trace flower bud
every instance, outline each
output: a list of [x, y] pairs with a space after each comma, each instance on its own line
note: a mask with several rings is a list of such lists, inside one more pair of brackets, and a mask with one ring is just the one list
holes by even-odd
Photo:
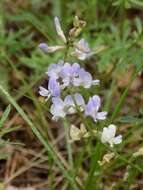
[[40, 43], [39, 46], [39, 48], [45, 52], [46, 53], [52, 53], [56, 51], [65, 49], [65, 46], [49, 46], [45, 43]]
[[67, 41], [63, 31], [61, 27], [60, 22], [58, 17], [55, 17], [55, 21], [54, 19], [55, 23], [56, 30], [58, 35], [65, 44]]

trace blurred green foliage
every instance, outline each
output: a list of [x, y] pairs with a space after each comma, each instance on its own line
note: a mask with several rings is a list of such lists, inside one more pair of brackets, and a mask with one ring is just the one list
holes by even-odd
[[[86, 21], [87, 25], [80, 37], [84, 37], [89, 42], [90, 46], [94, 53], [93, 57], [81, 64], [89, 69], [95, 78], [101, 79], [101, 89], [99, 94], [103, 95], [105, 102], [105, 108], [109, 113], [109, 121], [118, 99], [120, 101], [118, 105], [115, 121], [121, 125], [127, 124], [131, 126], [124, 135], [124, 139], [123, 144], [118, 148], [121, 155], [117, 155], [117, 159], [103, 168], [103, 170], [100, 168], [96, 161], [101, 158], [104, 148], [98, 144], [90, 150], [89, 145], [87, 148], [83, 148], [75, 159], [75, 168], [77, 164], [77, 172], [84, 164], [85, 170], [89, 167], [89, 174], [86, 170], [87, 178], [87, 182], [84, 178], [85, 186], [81, 189], [99, 190], [108, 187], [117, 190], [123, 189], [128, 190], [135, 181], [139, 175], [142, 177], [143, 163], [141, 157], [132, 160], [132, 155], [134, 151], [143, 145], [142, 137], [143, 133], [142, 127], [143, 121], [142, 99], [143, 91], [141, 85], [139, 93], [137, 87], [130, 92], [131, 99], [124, 105], [125, 98], [129, 90], [127, 87], [130, 80], [130, 71], [138, 74], [137, 78], [141, 78], [143, 63], [143, 25], [142, 21], [143, 15], [143, 0], [80, 0], [76, 1], [64, 0], [0, 0], [0, 83], [12, 96], [15, 102], [22, 104], [21, 102], [25, 97], [29, 99], [33, 107], [29, 112], [29, 116], [36, 127], [41, 133], [45, 140], [49, 134], [49, 123], [46, 119], [50, 117], [47, 113], [48, 109], [48, 103], [44, 106], [37, 98], [38, 85], [45, 82], [45, 72], [49, 64], [56, 62], [64, 57], [62, 53], [52, 54], [46, 55], [38, 49], [39, 42], [46, 42], [51, 45], [59, 44], [61, 43], [56, 34], [53, 21], [54, 16], [59, 16], [66, 35], [68, 35], [68, 31], [71, 27], [74, 16], [77, 15], [82, 19]], [[1, 99], [0, 105], [3, 113], [0, 119], [0, 137], [18, 129], [19, 127], [15, 126], [10, 129], [5, 129], [4, 126], [5, 121], [8, 120], [11, 109], [9, 106], [5, 109], [4, 108], [7, 104], [6, 97], [0, 93]], [[84, 92], [86, 100], [88, 95], [96, 93], [98, 89], [93, 87], [90, 91]], [[52, 156], [49, 152], [49, 164], [51, 168], [56, 165]], [[91, 157], [90, 166], [85, 166], [84, 159], [88, 160], [87, 151]], [[113, 176], [115, 171], [119, 171], [120, 177]], [[123, 105], [123, 115], [118, 114]], [[49, 172], [53, 181], [55, 174]], [[127, 129], [125, 125], [123, 132]], [[70, 57], [69, 61], [74, 61]], [[118, 85], [120, 80], [122, 85]], [[125, 177], [126, 171], [128, 175]], [[122, 91], [125, 92], [122, 96]], [[123, 81], [127, 78], [126, 82]], [[31, 117], [31, 111], [33, 114]]]

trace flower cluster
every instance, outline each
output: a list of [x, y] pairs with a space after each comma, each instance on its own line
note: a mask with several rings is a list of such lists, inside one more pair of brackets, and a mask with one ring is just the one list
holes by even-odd
[[[63, 45], [59, 45], [49, 46], [49, 45], [45, 43], [40, 43], [38, 47], [46, 53], [52, 53], [57, 51], [66, 49], [67, 41], [67, 40], [61, 27], [60, 22], [58, 18], [59, 17], [55, 17], [55, 26], [57, 33], [59, 37], [63, 42], [64, 43]], [[77, 42], [72, 44], [72, 45], [74, 49], [71, 55], [76, 57], [80, 60], [84, 60], [88, 58], [92, 55], [91, 49], [89, 47], [88, 42], [85, 41], [85, 39], [82, 39]], [[78, 20], [77, 16], [76, 18], [76, 23], [74, 27], [69, 33], [69, 34], [71, 38], [80, 33], [78, 32], [82, 30], [80, 29], [85, 26], [85, 24], [81, 24], [85, 22]]]
[[[100, 111], [101, 104], [101, 100], [99, 96], [95, 95], [89, 98], [88, 102], [85, 102], [83, 96], [79, 93], [78, 89], [81, 87], [87, 89], [94, 85], [99, 85], [100, 81], [98, 80], [94, 80], [89, 72], [88, 72], [77, 63], [70, 63], [63, 60], [59, 60], [58, 64], [50, 64], [46, 73], [48, 76], [48, 84], [47, 88], [40, 86], [39, 89], [39, 94], [45, 97], [47, 101], [51, 96], [51, 103], [50, 112], [52, 115], [52, 119], [56, 121], [61, 118], [65, 118], [67, 115], [74, 114], [80, 112], [86, 117], [91, 117], [95, 123], [99, 120], [105, 120], [107, 116], [107, 112], [103, 111]], [[55, 16], [55, 25], [57, 33], [59, 37], [64, 43], [64, 45], [57, 46], [49, 46], [45, 43], [41, 43], [39, 46], [44, 52], [49, 53], [56, 52], [54, 51], [65, 49], [69, 49], [68, 44], [68, 40], [73, 43], [71, 46], [74, 47], [74, 51], [71, 54], [75, 56], [80, 60], [84, 60], [91, 56], [91, 51], [87, 42], [83, 38], [76, 43], [69, 39], [67, 40], [62, 29], [58, 18]], [[116, 125], [110, 125], [108, 128], [104, 127], [101, 133], [101, 143], [109, 143], [111, 147], [115, 144], [119, 144], [122, 140], [122, 135], [115, 137], [116, 129]], [[78, 140], [82, 137], [89, 137], [90, 135], [86, 128], [82, 125], [80, 129], [73, 125], [71, 125], [70, 136], [73, 141]], [[77, 36], [77, 33], [79, 33], [81, 23], [85, 23], [80, 21], [76, 17], [76, 23], [73, 29], [71, 30], [69, 35], [71, 38]], [[96, 130], [93, 130], [94, 135]]]
[[68, 95], [64, 98], [64, 100], [61, 99], [61, 95], [62, 91], [66, 88], [71, 89], [71, 87], [77, 87], [81, 86], [84, 88], [89, 88], [93, 85], [97, 85], [99, 84], [99, 80], [93, 80], [91, 74], [80, 67], [81, 66], [77, 63], [72, 64], [68, 63], [63, 63], [65, 62], [61, 60], [56, 64], [51, 64], [48, 69], [47, 74], [49, 78], [48, 87], [47, 89], [41, 86], [40, 86], [39, 90], [39, 94], [42, 96], [46, 97], [46, 101], [51, 95], [52, 99], [52, 103], [53, 103], [50, 110], [53, 116], [53, 119], [64, 118], [67, 114], [71, 114], [76, 113], [76, 106], [78, 106], [80, 110], [80, 111], [84, 111], [86, 116], [90, 116], [94, 119], [95, 123], [98, 120], [104, 120], [106, 117], [107, 112], [99, 112], [99, 109], [101, 105], [100, 97], [96, 95], [90, 98], [88, 103], [86, 105], [83, 98], [81, 94], [77, 93]]

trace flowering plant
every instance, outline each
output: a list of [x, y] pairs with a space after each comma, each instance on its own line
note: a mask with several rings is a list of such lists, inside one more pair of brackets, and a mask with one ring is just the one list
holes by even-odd
[[[51, 100], [51, 104], [50, 111], [53, 120], [57, 121], [62, 118], [63, 120], [67, 116], [73, 114], [79, 114], [83, 119], [81, 123], [79, 128], [73, 124], [71, 124], [68, 132], [70, 137], [70, 141], [72, 142], [81, 140], [83, 138], [89, 138], [90, 136], [99, 137], [102, 143], [108, 143], [112, 148], [114, 144], [118, 144], [122, 142], [122, 135], [115, 137], [116, 129], [117, 128], [114, 124], [110, 124], [109, 126], [102, 129], [89, 129], [86, 122], [86, 117], [91, 118], [95, 126], [98, 121], [106, 120], [107, 116], [107, 111], [100, 111], [101, 103], [101, 99], [99, 95], [95, 94], [90, 97], [88, 101], [85, 101], [83, 96], [79, 91], [80, 88], [87, 89], [91, 88], [92, 85], [99, 85], [100, 81], [97, 79], [93, 79], [91, 74], [83, 68], [81, 67], [79, 63], [69, 63], [67, 59], [68, 54], [75, 57], [80, 60], [85, 60], [91, 57], [92, 53], [88, 43], [85, 39], [81, 39], [77, 42], [75, 40], [78, 36], [82, 29], [86, 25], [85, 21], [80, 20], [76, 16], [73, 24], [73, 28], [69, 32], [68, 38], [66, 38], [60, 24], [59, 18], [55, 16], [55, 27], [59, 38], [63, 41], [63, 45], [48, 46], [50, 45], [43, 43], [39, 44], [39, 48], [46, 53], [53, 53], [53, 52], [65, 50], [65, 56], [63, 60], [59, 60], [57, 64], [50, 64], [46, 73], [48, 76], [48, 87], [46, 88], [39, 86], [39, 94], [45, 97], [46, 101]], [[72, 48], [73, 52], [69, 53], [69, 48]]]

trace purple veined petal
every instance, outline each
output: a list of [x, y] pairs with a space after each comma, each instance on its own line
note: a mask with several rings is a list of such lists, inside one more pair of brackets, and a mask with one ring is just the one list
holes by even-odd
[[75, 100], [77, 105], [84, 107], [85, 107], [85, 103], [83, 98], [81, 94], [77, 93], [74, 94]]
[[56, 30], [58, 35], [61, 39], [61, 41], [62, 39], [65, 44], [67, 41], [63, 31], [61, 27], [61, 25], [58, 17], [55, 17], [54, 21], [55, 23]]
[[75, 84], [76, 86], [75, 81], [78, 77], [78, 73], [80, 69], [80, 65], [76, 63], [72, 64], [72, 65], [68, 63], [65, 63], [61, 70], [61, 74], [60, 75], [63, 80], [63, 82], [65, 86], [73, 85]]
[[48, 68], [48, 71], [46, 72], [50, 78], [51, 77], [57, 79], [60, 77], [60, 73], [62, 68], [64, 64], [64, 61], [62, 60], [58, 60], [60, 61], [56, 64], [50, 64]]
[[74, 106], [74, 102], [72, 96], [71, 95], [67, 95], [64, 100], [64, 101], [66, 105], [70, 105]]
[[70, 107], [68, 111], [68, 113], [72, 114], [70, 113], [76, 113], [76, 103], [79, 107], [80, 106], [81, 111], [83, 111], [85, 105], [83, 97], [78, 93], [75, 93], [75, 95], [74, 93], [72, 97], [72, 95], [68, 95], [66, 96], [64, 101], [67, 107], [69, 106]]
[[40, 43], [38, 47], [45, 52], [48, 53], [48, 50], [49, 46], [45, 43]]
[[77, 63], [75, 63], [71, 65], [71, 73], [74, 74], [78, 74], [78, 73], [80, 69], [80, 65]]
[[60, 75], [63, 79], [64, 78], [68, 76], [70, 76], [71, 72], [71, 67], [70, 63], [65, 63], [61, 70]]
[[118, 135], [118, 136], [114, 138], [114, 144], [120, 144], [122, 141], [122, 135]]
[[85, 114], [86, 116], [91, 115], [92, 111], [93, 113], [94, 108], [92, 102], [92, 98], [90, 96], [88, 103], [85, 108]]
[[72, 95], [68, 95], [66, 96], [64, 101], [65, 103], [65, 104], [69, 105], [76, 106], [75, 103], [76, 101], [76, 104], [80, 106], [81, 105], [85, 105], [85, 103], [83, 97], [80, 95], [82, 94], [76, 93], [75, 94], [74, 93], [72, 97]]
[[90, 115], [94, 112], [97, 113], [99, 109], [101, 103], [100, 98], [99, 96], [95, 95], [94, 96], [89, 98], [88, 104], [86, 106], [85, 113], [86, 115]]
[[81, 80], [82, 81], [81, 84], [84, 88], [90, 88], [92, 83], [92, 77], [90, 73], [85, 71], [86, 70], [82, 69], [79, 71], [79, 77]]
[[49, 77], [58, 78], [57, 73], [57, 66], [58, 68], [57, 64], [50, 64], [48, 68], [48, 71], [46, 73]]
[[76, 111], [74, 101], [72, 96], [71, 95], [67, 95], [64, 100], [64, 104], [65, 102], [67, 109], [68, 107], [67, 112], [67, 114], [72, 114], [76, 113]]
[[51, 78], [49, 79], [48, 88], [51, 93], [53, 97], [54, 95], [55, 97], [60, 96], [60, 87], [58, 83], [55, 78]]
[[107, 112], [98, 112], [97, 115], [97, 119], [100, 120], [105, 120], [107, 116]]
[[90, 97], [88, 103], [85, 107], [85, 115], [87, 116], [91, 116], [93, 119], [95, 123], [98, 119], [97, 115], [98, 113], [98, 111], [100, 107], [101, 102], [100, 104], [101, 100], [100, 102], [100, 97], [96, 95], [92, 96], [94, 97]]
[[98, 111], [101, 105], [101, 100], [99, 96], [98, 95], [94, 95], [91, 99], [91, 100], [93, 107], [96, 107], [94, 108]]

